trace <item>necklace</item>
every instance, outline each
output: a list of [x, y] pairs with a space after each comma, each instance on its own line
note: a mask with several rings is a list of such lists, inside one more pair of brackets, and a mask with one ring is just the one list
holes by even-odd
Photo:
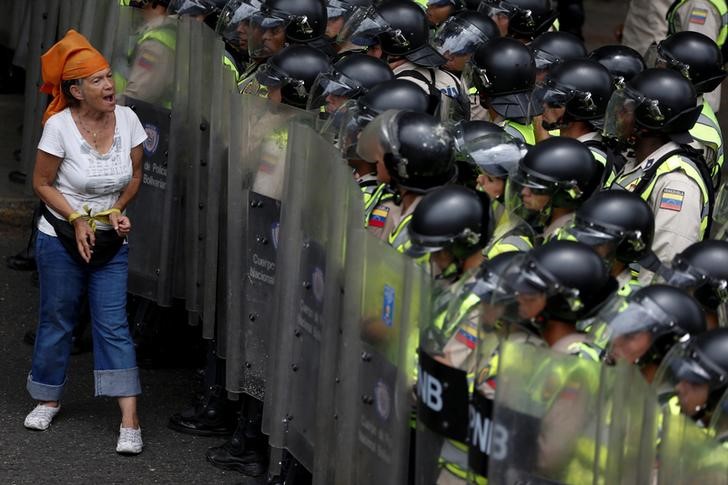
[[76, 119], [84, 132], [85, 132], [93, 138], [94, 149], [98, 152], [98, 133], [105, 130], [108, 125], [109, 116], [105, 114], [103, 123], [101, 127], [95, 131], [90, 130], [83, 121], [81, 115], [77, 111], [76, 115]]

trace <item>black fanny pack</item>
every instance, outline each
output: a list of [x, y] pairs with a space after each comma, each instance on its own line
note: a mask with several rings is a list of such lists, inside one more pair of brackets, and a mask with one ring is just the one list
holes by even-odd
[[79, 252], [76, 240], [74, 226], [70, 223], [54, 216], [49, 210], [45, 204], [42, 205], [42, 213], [45, 218], [54, 229], [59, 240], [65, 249], [74, 260], [83, 266], [94, 267], [99, 267], [109, 262], [118, 252], [126, 238], [118, 236], [115, 230], [97, 230], [95, 233], [95, 243], [91, 257], [90, 262], [84, 261]]

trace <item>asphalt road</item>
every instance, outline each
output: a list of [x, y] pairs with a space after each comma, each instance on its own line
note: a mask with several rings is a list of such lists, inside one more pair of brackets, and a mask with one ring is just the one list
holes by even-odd
[[120, 416], [115, 399], [93, 397], [92, 355], [88, 353], [72, 357], [67, 386], [61, 410], [48, 431], [42, 432], [27, 431], [23, 426], [24, 416], [35, 406], [25, 389], [25, 381], [31, 362], [32, 348], [22, 342], [23, 333], [36, 325], [38, 292], [32, 283], [30, 274], [6, 269], [3, 257], [17, 252], [26, 242], [26, 230], [0, 223], [0, 365], [0, 483], [5, 484], [172, 484], [255, 484], [236, 472], [223, 472], [206, 462], [204, 454], [209, 447], [219, 445], [225, 439], [193, 437], [177, 433], [166, 428], [168, 416], [186, 407], [191, 401], [194, 382], [192, 369], [165, 369], [143, 370], [141, 376], [143, 391], [140, 401], [140, 412], [145, 448], [141, 455], [133, 457], [119, 456], [115, 452]]

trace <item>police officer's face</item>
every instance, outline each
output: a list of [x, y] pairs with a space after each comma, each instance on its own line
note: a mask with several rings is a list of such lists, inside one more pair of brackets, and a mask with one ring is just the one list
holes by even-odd
[[549, 204], [550, 200], [550, 195], [543, 195], [534, 193], [531, 188], [527, 187], [523, 187], [521, 191], [521, 197], [524, 207], [529, 210], [539, 212], [543, 210]]
[[347, 100], [347, 98], [343, 96], [329, 95], [326, 98], [326, 112], [332, 114], [344, 104]]
[[487, 193], [491, 199], [496, 199], [502, 195], [505, 189], [505, 180], [490, 176], [490, 175], [484, 173], [479, 175], [477, 179], [477, 187]]
[[238, 45], [239, 50], [246, 51], [248, 47], [248, 37], [249, 21], [243, 21], [238, 24], [236, 29]]
[[472, 57], [472, 54], [468, 54], [454, 55], [447, 52], [444, 56], [447, 62], [444, 66], [448, 70], [456, 72], [462, 72], [465, 68], [466, 64], [469, 62]]
[[345, 23], [345, 16], [339, 16], [332, 18], [328, 19], [327, 24], [325, 35], [329, 38], [334, 39], [338, 36]]
[[565, 112], [565, 108], [553, 106], [543, 102], [544, 111], [542, 116], [544, 121], [548, 123], [559, 123], [561, 120]]
[[426, 14], [428, 22], [431, 26], [437, 26], [444, 22], [454, 11], [454, 6], [450, 2], [446, 2], [448, 3], [437, 5], [439, 4], [429, 4], [426, 10]]
[[505, 37], [508, 33], [509, 23], [509, 18], [507, 15], [498, 13], [490, 17], [495, 22], [499, 29], [501, 37]]
[[269, 29], [264, 29], [260, 34], [265, 55], [268, 56], [275, 54], [284, 48], [286, 43], [285, 26], [280, 25]]
[[612, 341], [612, 347], [610, 352], [611, 356], [614, 360], [624, 360], [631, 364], [635, 363], [639, 359], [646, 353], [652, 344], [652, 336], [650, 332], [644, 331], [639, 331], [618, 336]]
[[688, 416], [693, 416], [704, 407], [707, 402], [709, 396], [710, 388], [708, 384], [703, 384], [693, 383], [683, 380], [678, 382], [675, 389], [678, 397], [682, 413]]
[[280, 103], [282, 102], [282, 98], [281, 87], [279, 86], [269, 86], [268, 89], [267, 98], [271, 101], [275, 103]]
[[536, 317], [545, 309], [547, 297], [542, 293], [522, 293], [517, 296], [518, 308], [519, 317], [525, 320], [529, 320]]
[[390, 183], [391, 179], [390, 175], [382, 159], [378, 157], [376, 166], [377, 178], [378, 183]]

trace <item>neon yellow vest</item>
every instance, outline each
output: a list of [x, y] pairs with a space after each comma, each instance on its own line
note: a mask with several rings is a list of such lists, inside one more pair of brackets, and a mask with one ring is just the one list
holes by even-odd
[[521, 124], [511, 120], [506, 120], [505, 124], [503, 127], [506, 132], [511, 135], [521, 140], [525, 143], [529, 145], [535, 145], [536, 143], [534, 130], [532, 124], [526, 125]]
[[692, 137], [710, 149], [715, 155], [715, 159], [711, 160], [706, 157], [713, 181], [714, 185], [717, 189], [718, 176], [722, 169], [724, 162], [724, 150], [723, 145], [722, 132], [716, 116], [709, 104], [704, 101], [701, 113], [695, 125], [689, 132]]

